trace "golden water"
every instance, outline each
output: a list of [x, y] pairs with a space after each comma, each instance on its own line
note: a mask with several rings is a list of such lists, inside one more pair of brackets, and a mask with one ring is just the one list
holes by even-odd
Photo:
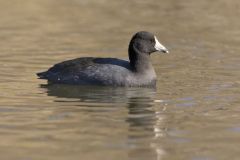
[[[109, 0], [18, 0], [5, 1], [0, 0], [0, 65], [0, 159], [15, 160], [93, 160], [97, 159], [112, 160], [228, 160], [238, 160], [240, 156], [240, 49], [240, 2], [236, 0], [195, 1], [191, 0], [147, 0], [123, 0], [119, 1]], [[152, 54], [152, 60], [158, 76], [157, 90], [134, 88], [89, 87], [80, 86], [48, 85], [46, 81], [37, 79], [35, 73], [45, 70], [53, 64], [65, 60], [85, 56], [112, 57], [127, 59], [127, 48], [129, 40], [134, 33], [141, 30], [145, 30], [155, 33], [160, 41], [169, 49], [171, 54]]]

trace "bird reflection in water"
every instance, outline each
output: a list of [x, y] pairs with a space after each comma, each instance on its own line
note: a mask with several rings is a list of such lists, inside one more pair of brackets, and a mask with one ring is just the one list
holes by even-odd
[[[126, 107], [128, 114], [123, 117], [128, 127], [127, 135], [126, 134], [127, 140], [126, 140], [128, 151], [128, 157], [136, 159], [156, 159], [161, 160], [165, 152], [159, 143], [159, 140], [164, 136], [163, 132], [161, 128], [161, 123], [163, 123], [163, 118], [160, 111], [156, 109], [158, 104], [154, 103], [154, 99], [156, 95], [156, 90], [151, 88], [128, 88], [116, 87], [86, 86], [67, 85], [59, 84], [48, 84], [39, 86], [47, 91], [48, 96], [53, 96], [59, 98], [64, 98], [77, 100], [81, 103], [86, 102], [92, 106], [91, 104], [99, 105], [98, 112], [104, 104], [110, 104], [115, 107]], [[83, 104], [86, 106], [86, 103]]]

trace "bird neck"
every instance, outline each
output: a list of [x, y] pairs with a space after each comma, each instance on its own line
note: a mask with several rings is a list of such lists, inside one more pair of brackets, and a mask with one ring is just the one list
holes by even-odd
[[129, 55], [130, 65], [134, 72], [141, 72], [141, 73], [153, 68], [150, 60], [150, 54], [146, 53], [141, 53], [137, 48], [133, 46], [129, 46], [129, 50], [128, 51]]

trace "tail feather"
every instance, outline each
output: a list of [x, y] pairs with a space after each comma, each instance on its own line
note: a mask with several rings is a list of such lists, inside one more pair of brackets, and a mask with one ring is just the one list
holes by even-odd
[[39, 78], [40, 79], [46, 79], [47, 77], [47, 72], [39, 72], [41, 73], [37, 73], [37, 75]]

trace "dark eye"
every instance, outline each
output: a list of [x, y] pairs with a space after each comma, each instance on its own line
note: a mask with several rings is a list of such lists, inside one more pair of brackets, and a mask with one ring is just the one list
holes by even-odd
[[149, 40], [152, 42], [150, 43], [155, 43], [155, 40], [153, 39]]

